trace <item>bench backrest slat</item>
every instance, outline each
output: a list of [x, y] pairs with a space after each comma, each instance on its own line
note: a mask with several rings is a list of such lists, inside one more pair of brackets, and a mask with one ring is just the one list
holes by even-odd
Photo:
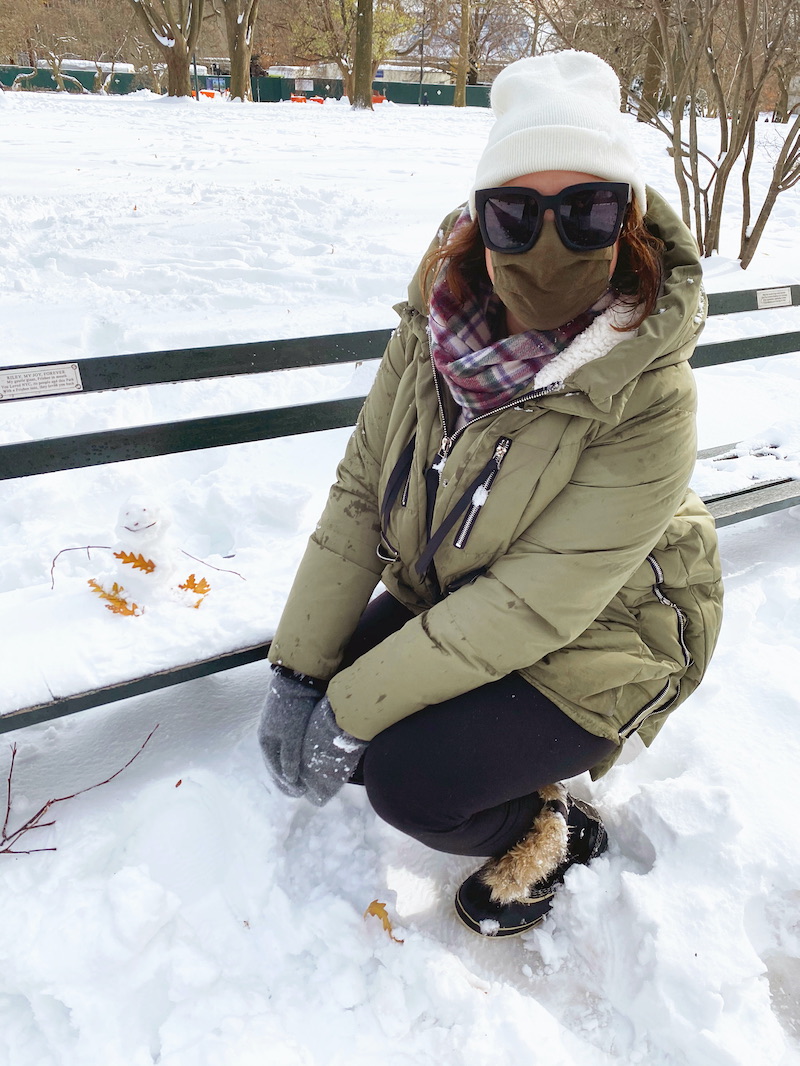
[[759, 289], [707, 294], [709, 316], [761, 310], [772, 308], [800, 305], [800, 285], [783, 286]]
[[[157, 384], [164, 384], [345, 363], [380, 358], [392, 331], [387, 329], [342, 334], [150, 352], [32, 364], [0, 367], [0, 375], [6, 372], [34, 371], [53, 366], [69, 365], [77, 368], [82, 386], [77, 394]], [[5, 402], [14, 402], [16, 398], [12, 396]], [[37, 398], [29, 395], [21, 399]]]
[[[392, 332], [389, 328], [340, 334], [128, 354], [8, 367], [0, 367], [0, 375], [6, 372], [33, 371], [66, 364], [77, 368], [83, 393], [224, 377], [361, 361], [380, 358]], [[695, 368], [800, 350], [800, 332], [789, 332], [770, 337], [748, 338], [712, 344], [699, 344], [692, 362]], [[718, 315], [759, 309], [759, 298], [763, 302], [764, 294], [780, 294], [788, 302], [769, 306], [800, 305], [800, 284], [780, 288], [709, 294], [709, 315]], [[0, 387], [0, 401], [13, 402], [17, 397], [3, 397]]]
[[[242, 413], [190, 419], [168, 424], [156, 424], [0, 445], [0, 480], [253, 441], [349, 426], [353, 426], [364, 397]], [[352, 362], [379, 358], [392, 332], [382, 329], [354, 333], [82, 359], [69, 365], [77, 367], [84, 392], [91, 392]], [[800, 331], [775, 335], [698, 345], [692, 363], [697, 368], [800, 351]], [[766, 291], [770, 300], [781, 298], [800, 304], [800, 284], [778, 289], [712, 294], [709, 298], [712, 315], [755, 309]], [[44, 368], [54, 364], [38, 364], [25, 368], [4, 368], [11, 372]]]
[[208, 417], [15, 443], [0, 447], [0, 480], [9, 480], [38, 474], [103, 465], [130, 460], [290, 436], [354, 425], [364, 401], [364, 396], [281, 408]]

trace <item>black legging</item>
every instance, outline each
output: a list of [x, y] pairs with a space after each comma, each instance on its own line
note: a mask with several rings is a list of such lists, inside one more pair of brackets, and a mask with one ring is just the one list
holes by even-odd
[[[588, 733], [516, 673], [420, 711], [387, 728], [373, 739], [351, 781], [365, 785], [369, 799], [380, 818], [433, 849], [453, 854], [481, 856], [501, 855], [526, 834], [541, 806], [535, 790], [589, 769], [614, 750], [615, 743]], [[411, 619], [413, 615], [386, 592], [368, 605], [349, 644], [340, 668], [345, 668]]]

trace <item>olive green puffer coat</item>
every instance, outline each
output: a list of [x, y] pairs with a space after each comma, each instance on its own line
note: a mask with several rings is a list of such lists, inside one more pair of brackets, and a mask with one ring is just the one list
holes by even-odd
[[[636, 730], [648, 745], [669, 715], [701, 681], [720, 628], [722, 593], [714, 523], [701, 501], [687, 487], [695, 459], [695, 388], [689, 362], [706, 314], [700, 266], [693, 237], [662, 198], [650, 189], [647, 225], [666, 242], [664, 292], [654, 312], [636, 332], [613, 332], [614, 311], [606, 313], [537, 376], [536, 390], [454, 433], [459, 411], [432, 368], [423, 300], [415, 277], [375, 381], [341, 463], [323, 515], [309, 542], [271, 648], [270, 660], [324, 680], [340, 727], [364, 740], [418, 710], [518, 671], [583, 727], [620, 745], [612, 757], [592, 770], [596, 777], [611, 766], [625, 739]], [[342, 652], [379, 580], [417, 616], [350, 667], [337, 673]], [[445, 460], [440, 459], [443, 436], [452, 438]]]

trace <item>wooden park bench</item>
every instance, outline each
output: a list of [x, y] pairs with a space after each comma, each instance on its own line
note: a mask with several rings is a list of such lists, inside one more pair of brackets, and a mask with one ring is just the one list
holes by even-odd
[[[392, 331], [383, 329], [349, 334], [195, 348], [73, 360], [60, 363], [0, 368], [0, 401], [118, 389], [379, 359]], [[300, 405], [14, 443], [0, 446], [0, 481], [53, 472], [353, 426], [364, 400], [363, 396]], [[269, 643], [260, 643], [142, 677], [13, 711], [0, 717], [0, 733], [131, 697], [264, 659]], [[719, 527], [800, 504], [800, 480], [779, 476], [736, 491], [705, 498]], [[691, 363], [697, 368], [782, 354], [800, 353], [800, 330], [775, 335], [699, 344]], [[709, 295], [710, 316], [800, 304], [800, 284], [784, 287]], [[732, 448], [730, 444], [699, 452], [700, 459], [722, 456]]]

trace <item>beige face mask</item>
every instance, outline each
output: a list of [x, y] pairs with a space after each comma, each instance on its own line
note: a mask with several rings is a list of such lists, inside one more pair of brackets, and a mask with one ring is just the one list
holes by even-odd
[[592, 251], [571, 251], [562, 244], [553, 220], [545, 219], [538, 241], [529, 251], [519, 254], [491, 252], [495, 291], [507, 310], [527, 329], [553, 329], [567, 323], [594, 304], [608, 288], [610, 266], [615, 246]]

